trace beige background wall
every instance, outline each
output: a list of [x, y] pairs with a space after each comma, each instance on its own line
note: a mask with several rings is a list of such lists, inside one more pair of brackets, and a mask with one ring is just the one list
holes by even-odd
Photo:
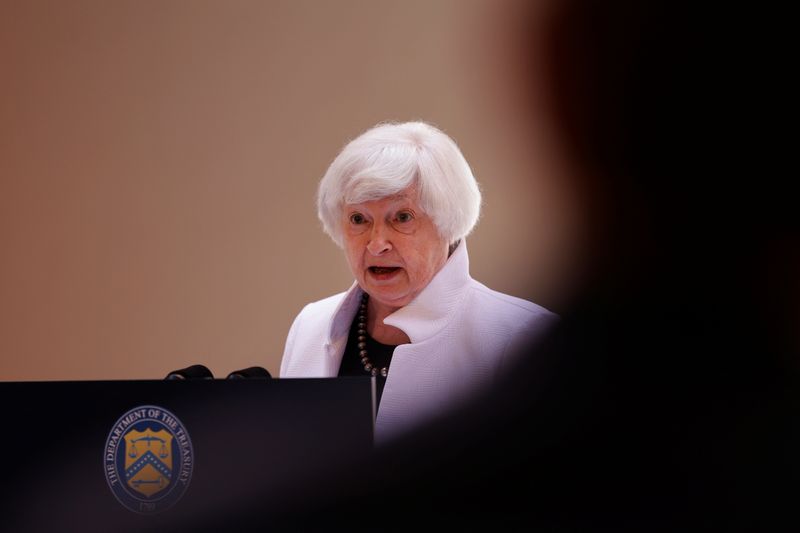
[[172, 369], [201, 361], [220, 377], [237, 368], [259, 364], [277, 375], [284, 339], [293, 318], [304, 304], [347, 288], [352, 281], [342, 255], [320, 230], [313, 203], [317, 181], [344, 142], [381, 120], [423, 119], [439, 125], [459, 143], [484, 190], [484, 216], [469, 241], [473, 276], [496, 289], [527, 298], [558, 311], [575, 266], [577, 216], [557, 143], [550, 133], [539, 88], [520, 80], [524, 63], [536, 70], [536, 58], [520, 56], [520, 31], [532, 31], [545, 3], [488, 0], [192, 1], [74, 0], [69, 2], [11, 0], [0, 6], [0, 380], [107, 379], [159, 379]]

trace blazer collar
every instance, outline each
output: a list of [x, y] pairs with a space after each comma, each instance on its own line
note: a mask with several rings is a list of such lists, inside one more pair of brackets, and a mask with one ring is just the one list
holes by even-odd
[[360, 304], [361, 297], [364, 292], [360, 287], [357, 282], [353, 282], [334, 312], [329, 331], [328, 343], [330, 344], [347, 337], [354, 317]]

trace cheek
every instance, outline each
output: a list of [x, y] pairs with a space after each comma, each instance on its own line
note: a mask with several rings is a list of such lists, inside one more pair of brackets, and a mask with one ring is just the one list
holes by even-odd
[[446, 260], [447, 254], [446, 248], [438, 242], [428, 244], [420, 249], [416, 248], [413, 261], [414, 266], [412, 276], [420, 281], [425, 280], [430, 280], [441, 268]]
[[359, 265], [361, 261], [361, 254], [358, 253], [358, 248], [347, 242], [345, 244], [344, 252], [345, 258], [350, 268], [355, 274], [359, 269]]
[[357, 268], [362, 264], [363, 254], [358, 253], [358, 251], [354, 250], [350, 250], [347, 255], [348, 261], [352, 268]]

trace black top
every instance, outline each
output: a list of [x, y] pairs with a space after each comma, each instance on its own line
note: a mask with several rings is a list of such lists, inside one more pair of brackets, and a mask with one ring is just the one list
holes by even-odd
[[[357, 315], [351, 326], [347, 343], [339, 369], [338, 376], [368, 376], [372, 373], [364, 369], [358, 349], [358, 338]], [[373, 365], [379, 369], [384, 367], [389, 368], [395, 346], [379, 343], [366, 333], [366, 348], [369, 358]], [[386, 379], [378, 373], [376, 377], [376, 405], [379, 405]]]

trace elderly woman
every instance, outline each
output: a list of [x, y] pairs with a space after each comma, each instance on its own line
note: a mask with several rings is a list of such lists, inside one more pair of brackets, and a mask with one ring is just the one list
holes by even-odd
[[318, 214], [325, 232], [342, 248], [355, 280], [349, 290], [304, 306], [289, 331], [279, 377], [376, 376], [379, 404], [375, 425], [376, 443], [381, 443], [441, 414], [481, 386], [489, 385], [514, 351], [515, 345], [540, 333], [553, 322], [555, 315], [537, 304], [492, 290], [470, 277], [466, 238], [480, 217], [481, 193], [470, 168], [454, 141], [439, 129], [422, 122], [380, 124], [348, 143], [331, 164], [318, 186]]

